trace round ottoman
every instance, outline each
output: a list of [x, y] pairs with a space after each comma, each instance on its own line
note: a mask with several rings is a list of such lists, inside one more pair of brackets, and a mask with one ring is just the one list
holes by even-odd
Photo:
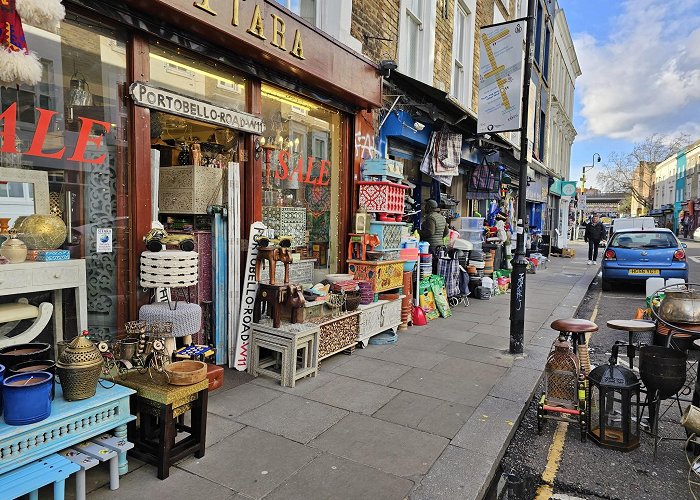
[[173, 326], [172, 336], [179, 337], [189, 336], [197, 333], [201, 330], [202, 316], [200, 305], [179, 301], [176, 302], [160, 302], [144, 305], [139, 310], [139, 320], [147, 322], [147, 324], [167, 322], [172, 322]]

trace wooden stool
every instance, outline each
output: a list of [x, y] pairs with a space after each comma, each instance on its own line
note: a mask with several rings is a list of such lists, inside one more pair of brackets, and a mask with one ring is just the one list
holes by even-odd
[[380, 245], [380, 240], [376, 234], [364, 233], [349, 233], [348, 258], [362, 260], [366, 260], [366, 254], [368, 247], [371, 252], [376, 246]]
[[628, 339], [628, 344], [621, 344], [627, 346], [627, 356], [629, 360], [629, 368], [633, 369], [635, 353], [635, 347], [639, 347], [640, 344], [645, 344], [652, 345], [656, 326], [654, 322], [642, 320], [611, 320], [607, 322], [607, 327], [617, 330], [627, 331], [629, 336]]
[[53, 500], [63, 500], [65, 496], [65, 481], [71, 474], [80, 470], [80, 466], [55, 453], [49, 455], [42, 459], [17, 468], [0, 475], [0, 489], [3, 498], [16, 498], [29, 493], [29, 500], [38, 500], [40, 487], [53, 483]]
[[[287, 361], [290, 357], [290, 351], [288, 346], [275, 342], [270, 342], [257, 338], [252, 334], [253, 340], [251, 340], [252, 361], [249, 365], [248, 370], [250, 374], [256, 377], [261, 374], [280, 381], [281, 386], [287, 386], [288, 376], [288, 366]], [[273, 353], [272, 357], [261, 357], [261, 349], [265, 349]], [[270, 367], [280, 366], [279, 373]]]
[[[315, 377], [318, 371], [318, 351], [320, 328], [315, 325], [297, 332], [298, 328], [287, 325], [281, 328], [271, 328], [261, 325], [254, 325], [251, 334], [251, 348], [253, 352], [253, 362], [250, 366], [249, 372], [255, 376], [259, 374], [267, 375], [280, 380], [281, 386], [294, 387], [297, 380], [310, 375]], [[282, 359], [278, 361], [282, 368], [280, 373], [266, 369], [278, 362], [260, 362], [260, 347], [268, 349], [280, 354]]]
[[[192, 452], [197, 459], [205, 456], [208, 391], [209, 383], [206, 379], [198, 383], [187, 386], [178, 386], [155, 382], [147, 375], [131, 372], [124, 379], [120, 379], [116, 382], [133, 389], [137, 392], [131, 396], [130, 410], [139, 418], [128, 423], [128, 438], [135, 446], [131, 453], [134, 457], [156, 466], [158, 470], [157, 475], [158, 479], [166, 479], [169, 475], [169, 467]], [[187, 426], [176, 420], [191, 410], [191, 425]], [[189, 433], [187, 437], [175, 443], [178, 432]]]

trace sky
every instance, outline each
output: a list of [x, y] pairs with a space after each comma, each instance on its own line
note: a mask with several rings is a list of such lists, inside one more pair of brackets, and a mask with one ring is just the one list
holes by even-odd
[[582, 73], [575, 83], [574, 124], [578, 134], [572, 148], [570, 180], [579, 180], [583, 166], [592, 164], [594, 154], [599, 153], [602, 159], [587, 175], [586, 186], [604, 187], [597, 184], [595, 174], [602, 169], [612, 152], [629, 153], [634, 144], [655, 133], [671, 136], [686, 132], [692, 140], [700, 139], [700, 0], [557, 0], [565, 13]]

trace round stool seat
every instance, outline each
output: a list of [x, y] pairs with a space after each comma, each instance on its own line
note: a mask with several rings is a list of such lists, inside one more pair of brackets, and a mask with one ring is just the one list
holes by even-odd
[[178, 301], [180, 302], [161, 302], [144, 305], [139, 310], [139, 320], [147, 322], [149, 324], [153, 323], [170, 322], [174, 325], [172, 335], [175, 337], [182, 337], [188, 335], [193, 335], [199, 332], [201, 328], [202, 316], [201, 307], [196, 304]]
[[631, 332], [652, 332], [656, 330], [656, 325], [653, 321], [639, 320], [610, 320], [606, 322], [609, 328]]
[[598, 326], [594, 323], [590, 321], [582, 319], [570, 318], [568, 319], [558, 319], [551, 323], [551, 328], [557, 331], [563, 332], [582, 333], [592, 333], [598, 331]]

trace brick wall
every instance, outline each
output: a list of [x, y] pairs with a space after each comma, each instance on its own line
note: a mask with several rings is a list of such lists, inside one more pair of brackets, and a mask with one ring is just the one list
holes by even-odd
[[[447, 4], [447, 8], [446, 13], [443, 9], [443, 4], [439, 1], [436, 17], [435, 49], [433, 79], [433, 86], [439, 89], [449, 93], [451, 89], [452, 55], [454, 20], [454, 12], [455, 4], [454, 0], [444, 0]], [[447, 14], [446, 18], [443, 14]]]
[[[398, 39], [400, 0], [353, 0], [351, 35], [362, 42], [362, 51], [364, 55], [377, 62], [384, 59], [398, 60], [398, 54], [397, 45]], [[374, 39], [366, 39], [367, 36], [390, 39], [392, 41], [386, 41]]]

